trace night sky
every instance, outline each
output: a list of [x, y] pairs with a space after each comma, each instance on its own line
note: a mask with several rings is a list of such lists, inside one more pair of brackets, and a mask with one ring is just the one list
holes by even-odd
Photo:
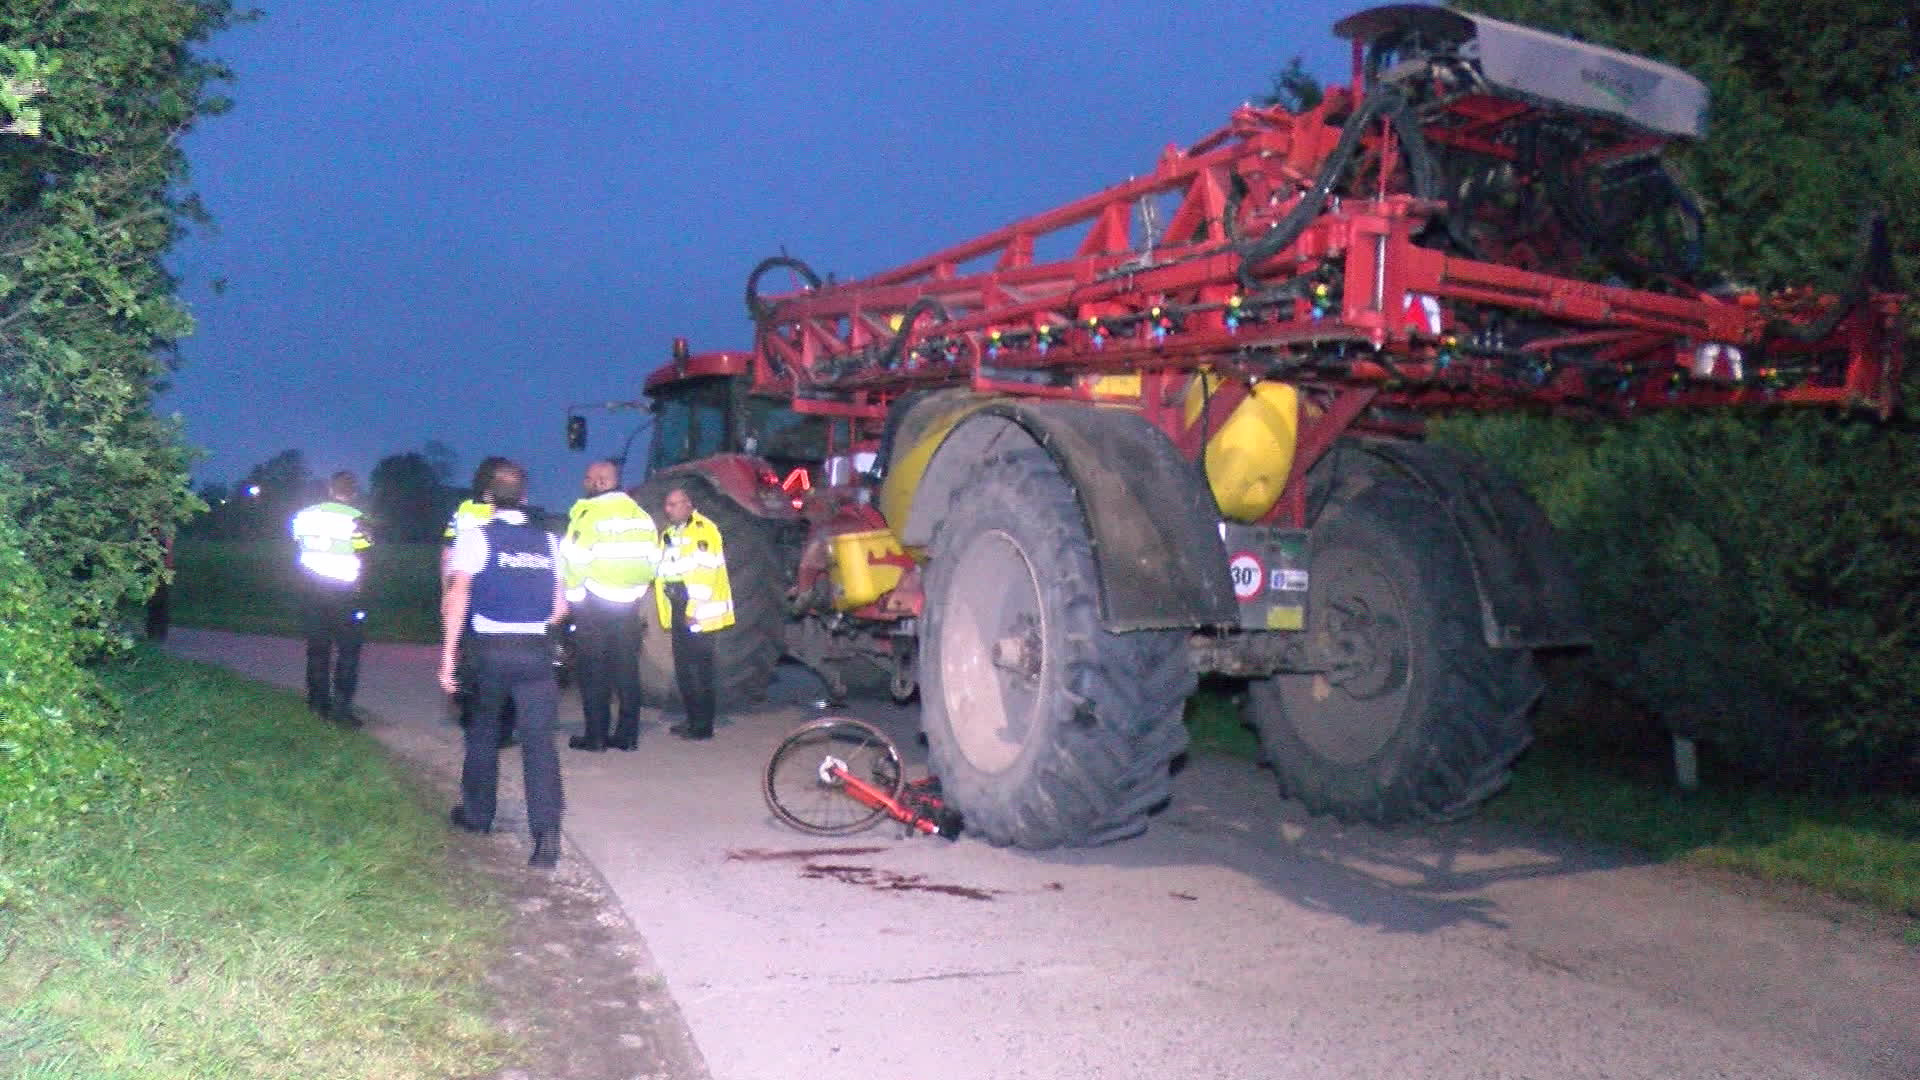
[[235, 108], [187, 137], [193, 186], [214, 216], [172, 259], [199, 326], [157, 411], [183, 415], [199, 481], [231, 482], [281, 449], [300, 448], [316, 474], [347, 467], [364, 477], [379, 458], [439, 439], [457, 451], [457, 482], [488, 452], [528, 463], [536, 502], [565, 507], [590, 456], [614, 454], [640, 415], [593, 413], [589, 456], [564, 449], [563, 420], [568, 402], [632, 399], [679, 334], [701, 351], [750, 345], [741, 287], [756, 260], [782, 249], [844, 279], [879, 271], [1150, 170], [1160, 148], [1214, 131], [1296, 54], [1322, 79], [1344, 79], [1348, 53], [1330, 25], [1365, 4], [1104, 2], [925, 4], [651, 4], [558, 0], [542, 3], [301, 0], [215, 39], [205, 51], [236, 68]]

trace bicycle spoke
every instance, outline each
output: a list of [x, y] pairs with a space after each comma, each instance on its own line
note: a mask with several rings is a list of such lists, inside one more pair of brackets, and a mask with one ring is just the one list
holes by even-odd
[[850, 791], [843, 778], [849, 775], [895, 798], [905, 781], [898, 753], [890, 739], [868, 723], [844, 718], [827, 718], [810, 724], [793, 733], [775, 750], [763, 780], [763, 792], [772, 811], [785, 822], [804, 831], [828, 835], [842, 834], [868, 827], [887, 813], [884, 807], [867, 804]]

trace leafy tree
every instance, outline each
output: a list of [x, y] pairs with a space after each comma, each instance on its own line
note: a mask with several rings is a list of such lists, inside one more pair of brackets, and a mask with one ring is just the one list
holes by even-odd
[[320, 486], [305, 459], [303, 451], [296, 449], [285, 449], [249, 469], [241, 486], [242, 493], [274, 508], [290, 512], [317, 494]]
[[457, 466], [457, 455], [451, 446], [439, 439], [428, 439], [421, 452], [431, 469], [437, 483], [444, 486], [452, 486], [455, 481], [455, 470]]
[[[1675, 65], [1706, 81], [1713, 95], [1705, 140], [1671, 155], [1716, 225], [1709, 237], [1708, 263], [1760, 285], [1807, 284], [1837, 286], [1853, 252], [1856, 223], [1863, 209], [1884, 202], [1893, 221], [1909, 230], [1920, 227], [1920, 15], [1906, 0], [1837, 0], [1814, 11], [1795, 0], [1710, 0], [1655, 6], [1634, 0], [1487, 0], [1472, 5], [1475, 11], [1606, 44]], [[1909, 235], [1894, 251], [1902, 282], [1920, 281], [1920, 247]]]
[[441, 473], [423, 453], [410, 451], [387, 456], [376, 464], [371, 474], [372, 510], [382, 542], [409, 543], [430, 542], [439, 535], [455, 500], [452, 490], [443, 482]]
[[[54, 609], [74, 618], [81, 648], [102, 649], [114, 640], [108, 628], [117, 603], [146, 596], [159, 576], [162, 538], [196, 509], [178, 425], [151, 414], [151, 397], [167, 373], [168, 348], [191, 329], [161, 258], [201, 210], [181, 186], [187, 171], [177, 140], [199, 118], [227, 107], [210, 89], [229, 75], [197, 50], [235, 17], [227, 0], [98, 0], [88, 3], [9, 5], [0, 10], [0, 71], [10, 80], [0, 99], [11, 133], [0, 133], [0, 455], [19, 475], [24, 493], [12, 509], [27, 557], [46, 577]], [[38, 138], [21, 122], [40, 109]]]
[[[1513, 417], [1451, 422], [1440, 435], [1475, 446], [1513, 468], [1539, 497], [1571, 543], [1586, 578], [1601, 641], [1592, 667], [1678, 727], [1712, 740], [1758, 771], [1777, 776], [1804, 774], [1842, 763], [1895, 772], [1920, 755], [1920, 509], [1920, 453], [1911, 424], [1920, 418], [1920, 351], [1908, 343], [1904, 423], [1886, 426], [1804, 411], [1667, 414], [1622, 426], [1572, 426]], [[1736, 280], [1767, 286], [1808, 283], [1839, 290], [1856, 247], [1858, 214], [1876, 202], [1891, 211], [1897, 277], [1920, 281], [1920, 67], [1920, 14], [1900, 0], [1841, 0], [1814, 10], [1786, 0], [1715, 0], [1658, 6], [1624, 0], [1480, 0], [1474, 10], [1661, 59], [1702, 77], [1714, 95], [1705, 139], [1671, 156], [1710, 215], [1708, 263]]]
[[1306, 70], [1301, 57], [1295, 55], [1286, 67], [1272, 76], [1270, 90], [1256, 99], [1262, 105], [1280, 105], [1292, 112], [1301, 112], [1321, 103], [1323, 90], [1319, 80]]
[[288, 524], [299, 508], [317, 499], [324, 492], [324, 486], [313, 474], [300, 449], [283, 449], [265, 461], [252, 466], [238, 483], [224, 515], [222, 534], [237, 538], [274, 539], [285, 537]]
[[[43, 579], [22, 553], [18, 527], [12, 522], [20, 478], [0, 464], [0, 674], [0, 846], [48, 831], [118, 793], [124, 794], [135, 773], [131, 762], [102, 736], [113, 718], [113, 707], [91, 675], [76, 664], [73, 631], [54, 609]], [[5, 858], [0, 858], [0, 910], [5, 908], [15, 887]]]

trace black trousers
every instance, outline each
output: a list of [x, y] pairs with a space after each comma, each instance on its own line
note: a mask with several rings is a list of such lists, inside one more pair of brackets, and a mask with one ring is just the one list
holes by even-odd
[[360, 608], [358, 591], [310, 586], [304, 594], [302, 604], [302, 628], [306, 646], [307, 705], [318, 711], [349, 708], [356, 689], [359, 657], [364, 637], [364, 611]]
[[[469, 629], [459, 639], [456, 663], [456, 683], [460, 688], [456, 694], [458, 709], [457, 723], [463, 728], [470, 727], [475, 709], [477, 673], [473, 642], [476, 635]], [[500, 735], [503, 745], [509, 743], [515, 731], [515, 705], [510, 697], [506, 702], [500, 724]]]
[[695, 733], [711, 734], [716, 716], [716, 679], [713, 634], [692, 632], [686, 620], [683, 607], [675, 604], [673, 624], [674, 665], [677, 686], [685, 708], [688, 728]]
[[618, 742], [638, 737], [641, 696], [638, 672], [639, 626], [635, 603], [616, 603], [589, 593], [585, 600], [573, 606], [575, 668], [581, 696], [585, 737], [594, 743], [606, 742], [613, 717], [613, 700], [618, 699], [617, 725], [611, 735]]
[[502, 715], [509, 700], [516, 708], [522, 755], [528, 824], [535, 835], [558, 832], [563, 804], [558, 754], [553, 737], [559, 693], [551, 662], [551, 654], [544, 635], [475, 635], [471, 647], [476, 679], [472, 720], [465, 733], [465, 754], [462, 773], [462, 802], [468, 822], [490, 825], [496, 809]]

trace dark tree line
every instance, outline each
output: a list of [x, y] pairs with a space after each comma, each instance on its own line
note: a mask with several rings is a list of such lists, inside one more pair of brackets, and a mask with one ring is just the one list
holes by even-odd
[[[421, 543], [438, 541], [455, 506], [469, 494], [465, 479], [454, 476], [455, 454], [443, 443], [430, 439], [421, 450], [397, 452], [381, 458], [367, 475], [358, 477], [362, 492], [360, 503], [373, 520], [378, 540], [383, 543]], [[188, 525], [188, 533], [205, 538], [267, 540], [285, 536], [288, 521], [300, 507], [324, 498], [326, 477], [313, 472], [301, 450], [288, 448], [252, 468], [235, 484], [208, 483], [198, 490], [209, 510]]]

